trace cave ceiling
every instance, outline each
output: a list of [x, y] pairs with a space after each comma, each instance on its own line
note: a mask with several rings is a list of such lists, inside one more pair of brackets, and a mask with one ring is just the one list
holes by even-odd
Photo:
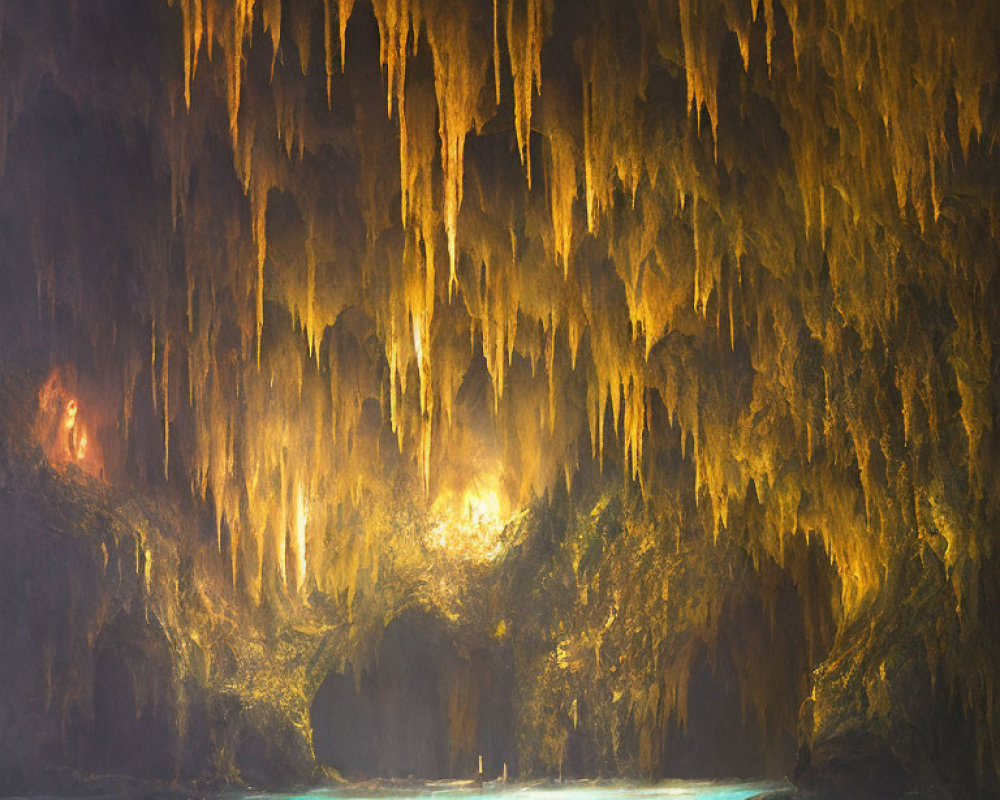
[[[360, 572], [377, 577], [394, 532], [419, 520], [422, 557], [488, 563], [505, 551], [504, 525], [536, 501], [606, 481], [669, 522], [665, 539], [687, 530], [781, 564], [794, 537], [818, 541], [837, 573], [837, 601], [848, 614], [885, 580], [900, 549], [913, 547], [944, 564], [959, 609], [995, 536], [999, 223], [998, 10], [995, 3], [856, 0], [322, 0], [140, 2], [4, 3], [0, 8], [0, 138], [4, 152], [5, 350], [62, 365], [39, 412], [39, 434], [57, 467], [73, 462], [114, 485], [138, 481], [182, 490], [209, 508], [232, 581], [252, 598], [350, 594]], [[80, 403], [67, 423], [58, 382], [73, 383]]]

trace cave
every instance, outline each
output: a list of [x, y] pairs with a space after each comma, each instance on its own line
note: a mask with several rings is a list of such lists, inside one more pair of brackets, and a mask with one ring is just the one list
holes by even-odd
[[500, 775], [505, 762], [511, 775], [516, 770], [516, 752], [512, 735], [512, 690], [513, 668], [511, 651], [481, 642], [472, 647], [452, 640], [445, 625], [427, 614], [410, 611], [395, 618], [385, 628], [372, 666], [357, 676], [349, 663], [342, 671], [331, 671], [318, 688], [309, 711], [317, 762], [335, 769], [342, 775], [362, 779], [374, 777], [440, 779], [466, 776], [478, 772], [478, 756], [483, 756], [485, 769]]
[[0, 796], [408, 797], [439, 792], [620, 795], [830, 800], [1000, 797], [1000, 109], [1000, 3], [974, 0], [0, 0]]
[[166, 642], [142, 621], [119, 615], [101, 632], [95, 644], [91, 728], [87, 740], [91, 751], [84, 754], [84, 763], [98, 773], [124, 774], [141, 769], [145, 776], [166, 779], [173, 777], [176, 767], [177, 732], [173, 719], [174, 698], [170, 696], [173, 684], [157, 672], [171, 662]]

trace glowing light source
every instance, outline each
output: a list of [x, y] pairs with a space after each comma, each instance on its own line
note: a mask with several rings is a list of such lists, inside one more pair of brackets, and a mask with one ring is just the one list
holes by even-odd
[[519, 516], [511, 512], [500, 491], [496, 479], [487, 479], [477, 482], [462, 493], [446, 492], [439, 496], [432, 507], [431, 520], [425, 542], [432, 549], [442, 551], [449, 557], [480, 562], [492, 561], [503, 552], [505, 528]]
[[63, 425], [66, 430], [70, 430], [75, 426], [76, 418], [78, 411], [78, 405], [76, 399], [71, 399], [66, 405]]
[[54, 368], [39, 390], [35, 424], [35, 437], [42, 446], [50, 464], [61, 471], [72, 462], [95, 477], [103, 477], [103, 455], [100, 449], [92, 446], [91, 435], [94, 423], [93, 409], [88, 408], [86, 422], [80, 402], [74, 390], [75, 372], [71, 369]]
[[81, 425], [75, 437], [75, 445], [73, 453], [77, 461], [82, 461], [86, 458], [88, 447], [88, 437], [86, 429]]

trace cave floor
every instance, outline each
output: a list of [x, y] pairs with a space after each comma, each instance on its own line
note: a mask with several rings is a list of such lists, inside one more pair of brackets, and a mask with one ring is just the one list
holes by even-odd
[[462, 800], [486, 797], [496, 800], [655, 800], [679, 798], [686, 800], [747, 800], [751, 798], [783, 795], [791, 789], [789, 783], [760, 781], [747, 782], [670, 780], [653, 785], [645, 785], [616, 781], [574, 781], [561, 784], [550, 782], [504, 784], [500, 782], [488, 783], [480, 789], [469, 781], [402, 782], [378, 782], [311, 790], [307, 793], [263, 795], [257, 793], [234, 796], [231, 800], [261, 800], [265, 797], [277, 800], [368, 800], [372, 798], [391, 798], [395, 800], [418, 800], [451, 797]]

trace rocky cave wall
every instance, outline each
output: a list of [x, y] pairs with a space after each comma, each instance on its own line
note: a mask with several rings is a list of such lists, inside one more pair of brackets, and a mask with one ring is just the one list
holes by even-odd
[[[989, 796], [999, 788], [997, 564], [997, 451], [1000, 17], [995, 3], [850, 0], [494, 0], [34, 2], [0, 4], [0, 346], [4, 383], [4, 634], [3, 671], [10, 676], [5, 774], [13, 787], [38, 786], [43, 774], [127, 772], [152, 778], [283, 783], [316, 778], [312, 708], [329, 676], [371, 673], [392, 620], [418, 611], [436, 618], [454, 644], [448, 693], [478, 692], [471, 652], [507, 652], [512, 660], [511, 734], [521, 774], [676, 774], [687, 769], [785, 773], [821, 792], [860, 786], [888, 795], [931, 784]], [[478, 748], [478, 704], [441, 697], [441, 754]], [[114, 743], [147, 741], [134, 755]]]

